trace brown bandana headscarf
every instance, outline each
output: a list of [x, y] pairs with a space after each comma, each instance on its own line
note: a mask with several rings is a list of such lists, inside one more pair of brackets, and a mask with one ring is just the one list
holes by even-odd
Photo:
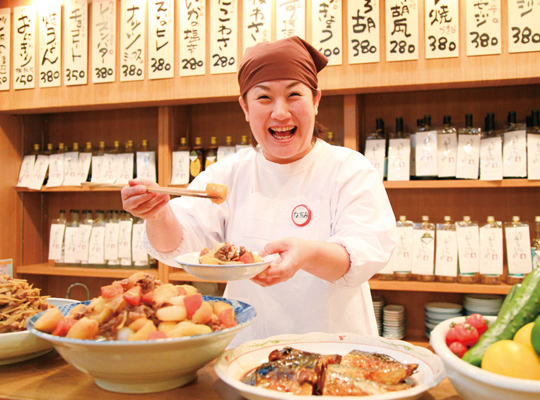
[[328, 59], [311, 45], [299, 37], [295, 36], [273, 42], [263, 42], [247, 48], [238, 73], [238, 79], [241, 95], [244, 96], [250, 88], [259, 83], [269, 81], [287, 79], [300, 81], [313, 89], [318, 89], [317, 73], [327, 65]]

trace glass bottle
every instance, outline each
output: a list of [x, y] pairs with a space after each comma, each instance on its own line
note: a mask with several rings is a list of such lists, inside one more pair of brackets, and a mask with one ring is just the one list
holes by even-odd
[[[83, 209], [82, 212], [82, 219], [81, 226], [83, 225], [85, 226], [85, 230], [91, 230], [92, 227], [94, 222], [92, 210], [87, 209]], [[89, 266], [88, 258], [85, 260], [81, 260], [80, 264], [84, 266]], [[89, 244], [90, 243], [85, 244], [88, 246]]]
[[[83, 148], [82, 153], [88, 153], [93, 156], [94, 150], [91, 142], [86, 142], [84, 149]], [[87, 177], [86, 181], [91, 181], [92, 177], [91, 168], [91, 160], [89, 165]]]
[[219, 146], [217, 152], [217, 161], [223, 160], [224, 159], [230, 156], [235, 153], [235, 147], [233, 144], [232, 137], [230, 136], [226, 136], [225, 146]]
[[56, 154], [62, 154], [67, 152], [68, 150], [67, 145], [66, 147], [64, 143], [59, 143], [58, 150], [57, 148]]
[[247, 137], [247, 135], [241, 135], [241, 141], [235, 147], [236, 152], [237, 152], [242, 149], [245, 148], [249, 147], [249, 143]]
[[175, 151], [189, 151], [189, 148], [187, 144], [187, 138], [185, 137], [181, 137], [180, 139], [180, 143], [176, 146]]
[[216, 162], [217, 158], [217, 138], [214, 136], [212, 136], [210, 145], [206, 151], [205, 158], [205, 169]]
[[116, 140], [115, 139], [113, 147], [109, 150], [109, 154], [113, 154], [116, 155], [120, 153], [120, 141]]
[[[78, 228], [80, 223], [79, 213], [79, 209], [71, 209], [70, 212], [70, 220], [67, 222], [66, 227], [69, 227]], [[71, 262], [68, 264], [73, 265], [79, 264], [81, 263], [77, 261], [75, 262]], [[76, 241], [75, 241], [71, 244], [75, 246], [77, 245]], [[72, 252], [74, 252], [74, 249], [71, 249]]]
[[[454, 241], [457, 239], [455, 238], [456, 232], [456, 227], [452, 220], [451, 216], [444, 216], [444, 222], [440, 224], [437, 224], [437, 241], [436, 245], [437, 259], [439, 258], [439, 253], [441, 250], [440, 237], [443, 237], [438, 233], [441, 231], [448, 232], [454, 235]], [[457, 276], [453, 275], [436, 275], [436, 280], [440, 282], [453, 283], [457, 281]], [[455, 254], [445, 254], [446, 257], [457, 257], [457, 253]], [[457, 250], [457, 247], [454, 248]]]
[[131, 162], [127, 160], [128, 165], [122, 167], [122, 180], [128, 179], [132, 179], [135, 175], [136, 171], [136, 161], [135, 150], [133, 140], [127, 140], [124, 144], [124, 148], [122, 154], [126, 155], [125, 157], [129, 159], [128, 154], [132, 160]]
[[36, 156], [41, 154], [40, 144], [36, 143], [33, 146], [32, 150], [27, 154], [31, 155], [35, 155]]
[[[525, 278], [526, 274], [522, 273], [511, 273], [508, 271], [506, 282], [507, 284], [512, 285], [518, 284], [522, 282]], [[505, 222], [505, 230], [510, 228], [523, 227], [528, 227], [527, 223], [521, 221], [519, 216], [513, 216], [511, 222]], [[506, 239], [508, 240], [508, 235], [506, 235]], [[510, 256], [507, 250], [507, 256]]]
[[[502, 245], [502, 223], [496, 220], [494, 216], [488, 216], [486, 224], [480, 228], [481, 243], [481, 247], [484, 242], [486, 246], [493, 247], [489, 252], [491, 254], [491, 258], [496, 257], [495, 266], [499, 264], [496, 260], [501, 259], [499, 268], [501, 269], [500, 273], [488, 273], [483, 271], [482, 265], [484, 257], [484, 253], [481, 248], [481, 262], [480, 278], [482, 284], [497, 285], [501, 283], [502, 265], [502, 258], [503, 254]], [[485, 233], [488, 237], [483, 237]], [[500, 233], [497, 234], [497, 229]]]
[[389, 133], [388, 144], [388, 156], [386, 174], [388, 181], [405, 181], [409, 180], [414, 167], [410, 166], [414, 159], [411, 148], [412, 140], [409, 133], [404, 130], [403, 117], [397, 117], [396, 120], [395, 131]]
[[[108, 209], [107, 214], [106, 224], [117, 224], [119, 223], [118, 212], [117, 210], [109, 210]], [[119, 268], [120, 266], [120, 260], [121, 259], [117, 258], [115, 259], [111, 259], [105, 260], [106, 263], [109, 268]], [[118, 242], [116, 242], [116, 246], [118, 246]]]
[[[479, 276], [479, 272], [462, 272], [460, 264], [458, 268], [458, 273], [457, 282], [459, 283], [470, 284], [477, 283]], [[470, 216], [464, 216], [462, 221], [458, 221], [457, 224], [460, 227], [465, 227], [463, 228], [469, 227], [478, 226], [478, 223], [471, 221]], [[461, 248], [460, 251], [469, 251], [470, 249], [463, 250]]]
[[381, 118], [377, 118], [375, 130], [366, 136], [365, 149], [365, 156], [380, 174], [382, 180], [386, 176], [387, 156], [387, 146], [384, 129], [384, 120]]
[[438, 178], [456, 178], [457, 158], [457, 142], [458, 144], [457, 129], [452, 124], [450, 115], [445, 115], [443, 118], [443, 127], [437, 132], [438, 158]]
[[475, 127], [473, 123], [473, 114], [469, 113], [465, 115], [465, 125], [464, 127], [459, 129], [458, 133], [461, 134], [476, 135], [481, 134], [482, 131], [480, 127]]
[[195, 137], [195, 144], [192, 148], [190, 152], [190, 182], [198, 176], [200, 172], [202, 172], [204, 164], [204, 151], [202, 147], [201, 137]]
[[337, 143], [336, 143], [333, 131], [328, 131], [327, 134], [327, 143], [331, 145], [337, 145]]
[[531, 128], [527, 130], [527, 133], [540, 134], [540, 110], [536, 109], [537, 110], [532, 110], [531, 115]]
[[[414, 138], [411, 134], [411, 153], [414, 160], [414, 167], [412, 177], [413, 179], [422, 180], [429, 180], [437, 178], [437, 172], [436, 168], [437, 162], [437, 136], [435, 131], [432, 134], [431, 115], [425, 115], [421, 124], [414, 135]], [[424, 138], [420, 143], [419, 137]]]
[[[93, 222], [93, 230], [98, 227], [102, 227], [104, 228], [106, 223], [105, 218], [105, 214], [104, 210], [96, 210], [95, 212], [96, 216]], [[99, 268], [103, 268], [106, 266], [105, 259], [102, 264], [94, 264], [91, 266]]]
[[[431, 223], [428, 215], [424, 215], [422, 218], [422, 223], [413, 225], [415, 230], [419, 229], [423, 231], [423, 234], [421, 238], [422, 242], [426, 243], [430, 242], [434, 240], [435, 224]], [[430, 273], [421, 273], [423, 274], [415, 273], [414, 278], [419, 281], [426, 282], [431, 282], [435, 281], [434, 266], [432, 264]]]
[[412, 261], [412, 241], [413, 235], [412, 235], [414, 224], [412, 221], [408, 220], [405, 215], [401, 215], [396, 223], [397, 240], [396, 247], [393, 254], [394, 260], [393, 266], [395, 279], [399, 281], [408, 281], [412, 279], [412, 273], [411, 269]]
[[[57, 219], [52, 222], [55, 224], [67, 225], [67, 223], [66, 211], [63, 209], [60, 210], [59, 211], [59, 215]], [[64, 257], [65, 259], [64, 250], [64, 241], [62, 237], [62, 244], [61, 255], [60, 259], [54, 261], [55, 265], [59, 265], [61, 266], [65, 265]], [[52, 148], [52, 143], [51, 146]]]
[[[141, 240], [132, 240], [132, 251], [133, 267], [136, 269], [145, 269], [149, 268], [149, 258], [147, 253], [145, 256], [143, 261], [143, 259], [139, 260], [135, 260], [133, 256], [133, 251], [138, 247], [142, 245]], [[136, 225], [144, 225], [144, 219], [135, 217], [133, 218], [134, 230]]]
[[540, 267], [540, 216], [535, 216], [535, 224], [534, 231], [531, 242], [532, 269]]
[[[120, 257], [120, 264], [122, 269], [128, 269], [132, 268], [131, 247], [127, 257]], [[124, 210], [120, 210], [119, 224], [120, 223], [125, 222], [129, 222], [133, 223], [133, 219], [131, 216], [131, 214]], [[120, 235], [120, 240], [122, 240], [122, 235]], [[129, 234], [131, 237], [131, 231], [130, 229]], [[131, 240], [130, 238], [130, 242], [131, 244]]]

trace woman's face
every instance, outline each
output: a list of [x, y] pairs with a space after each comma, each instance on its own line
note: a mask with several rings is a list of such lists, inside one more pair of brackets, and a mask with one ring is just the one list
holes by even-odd
[[313, 96], [311, 88], [298, 81], [292, 80], [277, 80], [260, 83], [252, 87], [246, 94], [246, 101], [240, 96], [239, 101], [256, 140], [261, 147], [264, 157], [270, 161], [281, 164], [291, 163], [300, 159], [310, 152], [313, 146], [312, 142], [315, 119], [321, 95], [320, 89], [317, 90], [317, 96]]

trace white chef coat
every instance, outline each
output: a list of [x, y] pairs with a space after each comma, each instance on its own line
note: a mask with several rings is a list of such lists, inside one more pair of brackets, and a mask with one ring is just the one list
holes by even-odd
[[[301, 270], [289, 281], [264, 288], [249, 280], [231, 281], [227, 285], [224, 297], [241, 300], [255, 307], [258, 315], [253, 323], [237, 335], [232, 345], [285, 333], [329, 332], [334, 333], [345, 332], [377, 336], [377, 329], [368, 282], [371, 277], [387, 263], [395, 243], [395, 218], [381, 179], [376, 170], [360, 153], [318, 140], [312, 150], [300, 160], [289, 164], [276, 164], [265, 159], [260, 150], [247, 148], [211, 166], [193, 181], [189, 188], [204, 190], [208, 182], [227, 185], [230, 191], [225, 203], [216, 205], [205, 199], [189, 197], [176, 198], [170, 201], [171, 207], [184, 229], [184, 238], [176, 250], [169, 253], [161, 253], [152, 248], [146, 236], [144, 240], [149, 254], [169, 265], [178, 266], [173, 259], [180, 254], [197, 251], [205, 247], [212, 248], [215, 243], [227, 241], [254, 251], [259, 251], [270, 241], [292, 236], [310, 240], [342, 244], [349, 253], [351, 262], [349, 271], [336, 282], [327, 282]], [[293, 222], [292, 211], [298, 205], [306, 205], [312, 214], [308, 224], [300, 227]]]

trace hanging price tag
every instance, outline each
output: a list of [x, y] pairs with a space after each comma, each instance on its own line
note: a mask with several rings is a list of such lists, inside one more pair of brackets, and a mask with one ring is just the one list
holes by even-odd
[[425, 19], [426, 59], [457, 57], [459, 56], [459, 2], [450, 0], [425, 0]]
[[348, 8], [347, 13], [348, 44], [349, 64], [380, 62], [380, 35], [381, 33], [379, 16], [381, 4], [378, 0], [368, 2], [363, 2], [347, 1]]
[[540, 6], [536, 1], [530, 0], [508, 0], [508, 31], [509, 53], [525, 52], [540, 51]]
[[466, 7], [467, 45], [467, 56], [485, 55], [494, 54], [501, 54], [501, 0], [487, 0], [483, 1], [471, 0], [466, 0]]
[[417, 0], [387, 0], [385, 3], [386, 25], [386, 57], [387, 61], [395, 61], [418, 60], [419, 56], [418, 9]]

